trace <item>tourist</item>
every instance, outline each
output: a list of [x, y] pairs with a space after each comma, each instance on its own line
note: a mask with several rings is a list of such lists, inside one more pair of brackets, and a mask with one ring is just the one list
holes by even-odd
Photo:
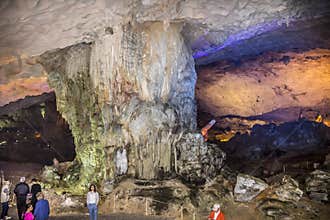
[[220, 205], [218, 204], [214, 204], [213, 208], [208, 218], [208, 220], [225, 220], [224, 214], [220, 211]]
[[50, 212], [50, 209], [48, 200], [44, 199], [44, 194], [42, 192], [38, 192], [36, 195], [37, 200], [34, 212], [34, 217], [35, 215], [36, 220], [48, 220]]
[[16, 196], [17, 204], [17, 208], [18, 216], [19, 220], [22, 220], [23, 218], [23, 213], [25, 212], [26, 206], [26, 202], [27, 196], [29, 192], [29, 187], [25, 182], [25, 177], [21, 177], [20, 179], [20, 183], [17, 184], [14, 190], [14, 192]]
[[35, 219], [33, 213], [32, 215], [33, 208], [32, 204], [28, 204], [27, 207], [26, 213], [24, 215], [24, 220], [33, 220]]
[[41, 186], [34, 177], [32, 180], [32, 184], [31, 189], [32, 199], [31, 201], [32, 203], [34, 209], [37, 201], [36, 194], [39, 192], [41, 192]]
[[91, 220], [97, 220], [98, 211], [97, 207], [99, 200], [99, 195], [94, 184], [91, 184], [89, 188], [89, 192], [87, 194], [87, 206], [89, 211], [90, 219]]
[[10, 182], [8, 181], [3, 181], [3, 185], [1, 189], [1, 202], [2, 208], [1, 217], [0, 219], [3, 220], [11, 219], [12, 218], [8, 216], [9, 205], [10, 193]]

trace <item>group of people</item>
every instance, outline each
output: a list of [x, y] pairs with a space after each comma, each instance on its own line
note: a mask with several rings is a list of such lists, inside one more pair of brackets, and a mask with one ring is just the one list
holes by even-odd
[[[16, 197], [17, 211], [19, 220], [48, 220], [50, 211], [49, 202], [45, 199], [41, 189], [41, 184], [37, 183], [36, 179], [32, 179], [31, 191], [29, 185], [24, 181], [26, 181], [25, 177], [21, 177], [19, 183], [15, 186], [14, 193]], [[11, 191], [10, 190], [10, 181], [3, 181], [3, 185], [1, 189], [1, 197], [2, 211], [0, 220], [4, 220], [11, 219], [8, 215], [10, 195]]]
[[[41, 185], [37, 183], [35, 179], [32, 179], [31, 191], [28, 185], [25, 181], [25, 177], [21, 177], [19, 183], [15, 187], [14, 192], [16, 196], [18, 216], [19, 220], [48, 220], [50, 211], [49, 202], [45, 199], [41, 189]], [[86, 201], [89, 212], [90, 220], [97, 220], [98, 213], [99, 193], [97, 192], [96, 185], [91, 184], [89, 188], [89, 192], [87, 194], [87, 199]], [[0, 220], [6, 220], [11, 219], [8, 215], [9, 204], [10, 194], [10, 181], [3, 181], [3, 185], [1, 191], [1, 197], [2, 211]], [[212, 211], [208, 217], [208, 220], [225, 220], [224, 214], [220, 210], [220, 205], [216, 203], [213, 207]]]

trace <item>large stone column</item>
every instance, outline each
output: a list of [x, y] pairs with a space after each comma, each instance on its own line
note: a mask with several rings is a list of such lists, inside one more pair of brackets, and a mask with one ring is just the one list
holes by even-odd
[[[46, 53], [41, 56], [40, 60], [49, 75], [49, 85], [54, 88], [57, 98], [57, 107], [70, 125], [75, 140], [77, 156], [76, 161], [80, 166], [80, 174], [68, 176], [68, 181], [78, 181], [78, 175], [81, 188], [91, 181], [99, 182], [103, 180], [113, 179], [116, 175], [128, 173], [139, 178], [151, 179], [156, 178], [159, 170], [166, 172], [173, 170], [173, 147], [183, 131], [196, 129], [196, 111], [194, 93], [196, 78], [193, 58], [182, 37], [180, 24], [163, 25], [163, 23], [153, 22], [134, 26], [129, 24], [109, 30], [90, 45], [82, 44]], [[121, 153], [121, 159], [116, 158], [117, 151]], [[125, 170], [125, 164], [128, 160], [128, 171]], [[127, 152], [127, 159], [125, 155], [123, 149]]]

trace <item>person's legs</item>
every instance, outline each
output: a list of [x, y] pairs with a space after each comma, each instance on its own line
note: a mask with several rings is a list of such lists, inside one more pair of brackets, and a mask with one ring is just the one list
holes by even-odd
[[90, 220], [93, 220], [93, 211], [92, 206], [93, 205], [89, 204], [87, 206], [89, 212], [89, 216]]
[[3, 207], [2, 207], [4, 212], [4, 216], [8, 216], [9, 204], [9, 202], [5, 202]]
[[98, 210], [96, 203], [94, 206], [94, 220], [97, 220]]
[[9, 205], [8, 207], [8, 202], [4, 202], [3, 204], [2, 202], [2, 210], [0, 219], [5, 219], [5, 215], [6, 217], [8, 215], [8, 211]]
[[23, 216], [22, 216], [25, 210], [26, 206], [26, 198], [22, 197], [18, 197], [17, 200], [17, 206], [18, 216], [19, 220], [23, 220]]

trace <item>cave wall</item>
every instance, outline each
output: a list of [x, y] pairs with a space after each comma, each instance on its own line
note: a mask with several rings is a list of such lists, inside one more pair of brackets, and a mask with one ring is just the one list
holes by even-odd
[[194, 97], [194, 90], [196, 78], [193, 58], [182, 37], [180, 24], [171, 24], [167, 26], [162, 23], [155, 22], [142, 25], [135, 25], [127, 24], [90, 44], [82, 44], [45, 53], [41, 56], [40, 61], [47, 71], [50, 85], [55, 91], [57, 98], [57, 107], [69, 124], [73, 134], [77, 151], [76, 161], [81, 163], [80, 176], [80, 184], [75, 188], [84, 187], [91, 181], [110, 180], [114, 178], [116, 173], [115, 156], [116, 152], [124, 148], [128, 151], [129, 174], [146, 179], [155, 178], [160, 169], [166, 172], [172, 170], [173, 150], [172, 145], [177, 141], [180, 134], [185, 130], [193, 130], [196, 126], [196, 111]]
[[330, 81], [329, 69], [330, 51], [325, 49], [316, 49], [303, 52], [293, 52], [281, 53], [269, 52], [254, 58], [241, 59], [239, 62], [223, 61], [207, 67], [201, 67], [198, 71], [198, 80], [196, 92], [196, 96], [201, 110], [215, 116], [220, 116], [233, 115], [247, 117], [265, 115], [257, 119], [269, 121], [276, 120], [280, 122], [298, 120], [300, 111], [304, 112], [302, 117], [307, 117], [308, 111], [314, 111], [314, 118], [307, 118], [314, 121], [320, 113], [324, 118], [329, 117]]

